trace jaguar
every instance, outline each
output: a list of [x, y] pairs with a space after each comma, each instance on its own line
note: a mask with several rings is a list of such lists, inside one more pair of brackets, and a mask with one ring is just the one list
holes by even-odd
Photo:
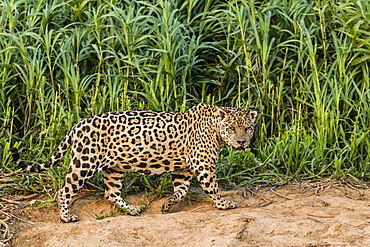
[[58, 163], [71, 147], [71, 159], [64, 184], [58, 194], [58, 204], [60, 211], [60, 219], [65, 223], [78, 221], [78, 217], [69, 211], [71, 201], [88, 179], [98, 172], [102, 172], [104, 180], [104, 197], [132, 215], [141, 214], [142, 207], [130, 205], [121, 198], [122, 182], [125, 172], [133, 172], [146, 175], [154, 175], [172, 172], [174, 192], [164, 203], [161, 209], [162, 213], [168, 213], [171, 207], [183, 199], [187, 193], [192, 177], [196, 177], [200, 185], [218, 209], [231, 209], [239, 207], [236, 203], [225, 199], [220, 195], [215, 170], [219, 151], [226, 144], [230, 146], [236, 151], [244, 151], [250, 143], [254, 130], [254, 125], [257, 115], [257, 111], [247, 111], [239, 108], [221, 107], [204, 104], [197, 104], [184, 113], [172, 112], [160, 112], [148, 110], [131, 110], [103, 113], [83, 120], [76, 124], [63, 139], [50, 159], [43, 164], [28, 165], [22, 159], [17, 148], [11, 148], [13, 160], [23, 169], [30, 172], [41, 172], [50, 168]]

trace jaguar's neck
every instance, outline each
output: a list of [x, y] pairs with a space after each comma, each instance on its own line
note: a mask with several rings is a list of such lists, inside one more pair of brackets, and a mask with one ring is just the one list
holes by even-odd
[[193, 133], [195, 138], [206, 143], [212, 143], [212, 146], [219, 150], [225, 144], [221, 137], [220, 130], [220, 119], [218, 113], [219, 107], [202, 104], [193, 107], [183, 114], [186, 120], [187, 118], [189, 128], [188, 131]]

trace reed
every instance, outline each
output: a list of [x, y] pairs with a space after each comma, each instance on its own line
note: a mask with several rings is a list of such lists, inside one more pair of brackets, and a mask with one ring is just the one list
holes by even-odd
[[[253, 147], [243, 153], [235, 153], [229, 148], [222, 150], [217, 173], [225, 187], [243, 186], [264, 181], [283, 182], [293, 178], [306, 179], [316, 177], [353, 177], [368, 181], [370, 160], [369, 150], [370, 94], [369, 68], [370, 56], [370, 8], [366, 1], [307, 1], [289, 0], [277, 1], [237, 0], [225, 1], [203, 0], [117, 1], [113, 0], [85, 1], [76, 0], [30, 1], [0, 0], [0, 91], [0, 142], [3, 148], [0, 157], [2, 170], [8, 173], [17, 169], [10, 159], [9, 145], [21, 146], [31, 163], [47, 159], [70, 128], [81, 119], [106, 111], [130, 109], [148, 109], [174, 111], [183, 111], [200, 102], [258, 110], [259, 114]], [[56, 188], [61, 184], [69, 160], [66, 156], [63, 165], [48, 172], [52, 179], [51, 187]], [[132, 174], [125, 183], [136, 188], [136, 183], [149, 187], [150, 181]], [[100, 184], [102, 178], [96, 177], [93, 183]]]

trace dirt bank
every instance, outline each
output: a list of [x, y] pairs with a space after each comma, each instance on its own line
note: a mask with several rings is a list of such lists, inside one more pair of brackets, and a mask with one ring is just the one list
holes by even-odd
[[136, 204], [148, 202], [148, 209], [139, 217], [128, 216], [108, 217], [99, 221], [95, 217], [109, 214], [112, 210], [111, 204], [99, 195], [85, 196], [77, 200], [72, 207], [72, 212], [80, 216], [81, 221], [67, 224], [59, 222], [57, 207], [48, 206], [38, 210], [30, 206], [23, 210], [22, 217], [26, 222], [17, 224], [18, 230], [13, 241], [12, 246], [90, 246], [249, 246], [370, 246], [370, 191], [347, 182], [329, 181], [297, 183], [274, 188], [268, 187], [223, 192], [230, 195], [234, 198], [229, 198], [237, 202], [241, 208], [227, 211], [221, 211], [214, 208], [208, 199], [201, 195], [181, 203], [172, 209], [172, 213], [164, 215], [160, 213], [160, 206], [166, 198], [149, 202], [147, 197], [128, 197], [126, 201]]

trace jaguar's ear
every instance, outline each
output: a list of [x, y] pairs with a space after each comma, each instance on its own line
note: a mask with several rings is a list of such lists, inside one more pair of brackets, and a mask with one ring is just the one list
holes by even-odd
[[221, 120], [222, 120], [227, 117], [227, 113], [221, 108], [218, 109], [218, 114]]
[[258, 114], [257, 115], [257, 111], [249, 111], [248, 114], [249, 119], [254, 123], [256, 119]]

